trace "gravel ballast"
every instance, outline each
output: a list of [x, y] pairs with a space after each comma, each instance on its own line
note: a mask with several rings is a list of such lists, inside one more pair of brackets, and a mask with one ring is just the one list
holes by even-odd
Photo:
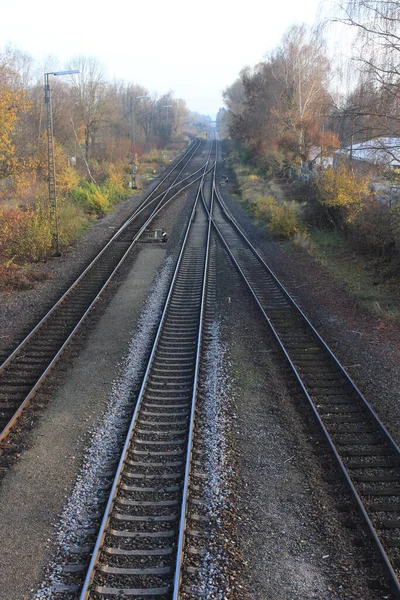
[[[340, 282], [331, 276], [327, 269], [299, 247], [285, 248], [264, 228], [257, 226], [247, 214], [232, 199], [231, 192], [237, 191], [233, 183], [220, 189], [221, 193], [229, 209], [263, 258], [298, 304], [343, 365], [396, 441], [400, 445], [400, 363], [398, 359], [400, 352], [400, 324], [372, 315], [351, 296]], [[220, 177], [228, 173], [222, 166], [219, 171]], [[229, 172], [229, 181], [232, 182], [233, 176]]]
[[[192, 596], [187, 589], [195, 589], [199, 596], [212, 600], [224, 600], [234, 588], [236, 579], [236, 538], [234, 531], [236, 522], [232, 517], [235, 511], [235, 504], [232, 500], [233, 484], [235, 476], [234, 461], [230, 442], [234, 419], [231, 408], [230, 396], [233, 392], [228, 372], [229, 362], [226, 357], [226, 349], [221, 341], [219, 321], [214, 320], [207, 330], [201, 381], [196, 404], [196, 423], [194, 441], [197, 463], [191, 478], [192, 489], [189, 493], [189, 532], [192, 524], [195, 529], [200, 526], [195, 522], [191, 523], [191, 514], [200, 510], [208, 517], [207, 534], [203, 537], [197, 538], [188, 534], [184, 573], [183, 597], [189, 600]], [[197, 566], [198, 555], [189, 551], [196, 546], [201, 557], [199, 572], [194, 575], [190, 574], [188, 567]], [[196, 471], [201, 471], [202, 478], [196, 477]], [[201, 502], [200, 509], [197, 501]]]
[[288, 370], [254, 301], [221, 250], [218, 265], [218, 298], [222, 340], [227, 349], [228, 362], [225, 367], [231, 381], [233, 410], [236, 416], [232, 442], [236, 462], [237, 488], [234, 493], [238, 521], [237, 544], [245, 564], [242, 576], [242, 584], [251, 600], [270, 598], [281, 600], [319, 599], [335, 600], [340, 598], [366, 600], [389, 598], [385, 583], [386, 578], [374, 548], [367, 540], [366, 533], [355, 511], [341, 513], [341, 505], [352, 502], [313, 420], [308, 417], [306, 404], [291, 380]]
[[[218, 316], [212, 329], [205, 388], [205, 409], [213, 425], [202, 435], [211, 455], [208, 467], [214, 477], [207, 494], [213, 517], [217, 522], [227, 506], [235, 512], [228, 529], [221, 519], [221, 536], [205, 560], [203, 585], [210, 599], [282, 600], [368, 600], [390, 598], [385, 588], [385, 575], [355, 511], [341, 512], [341, 506], [350, 500], [330, 457], [291, 380], [280, 355], [252, 299], [238, 279], [223, 250], [218, 252]], [[73, 531], [85, 523], [85, 499], [97, 486], [91, 467], [110, 456], [106, 441], [102, 448], [96, 447], [97, 431], [107, 421], [114, 436], [112, 409], [123, 406], [128, 388], [140, 366], [141, 344], [146, 345], [152, 325], [151, 311], [140, 321], [140, 312], [149, 286], [165, 256], [165, 246], [141, 246], [134, 269], [89, 336], [86, 345], [31, 436], [29, 449], [20, 456], [0, 487], [0, 528], [3, 540], [1, 600], [53, 598], [64, 553], [70, 542], [79, 543], [79, 534]], [[398, 395], [398, 366], [389, 371], [395, 360], [396, 329], [376, 329], [377, 322], [363, 312], [301, 253], [290, 257], [231, 204], [237, 218], [250, 232], [258, 248], [316, 324], [367, 392], [386, 420], [390, 421], [392, 400]], [[0, 299], [5, 330], [4, 346], [12, 339], [17, 339], [22, 329], [56, 293], [54, 278], [32, 292], [17, 294], [15, 307], [10, 298]], [[180, 238], [183, 203], [178, 202], [157, 224], [168, 231], [171, 243]], [[76, 253], [82, 263], [98, 243], [94, 231], [90, 242], [78, 246]], [[63, 257], [55, 268], [66, 271], [66, 281], [75, 268], [72, 258]], [[98, 224], [106, 239], [114, 229], [117, 216], [110, 216], [108, 223]], [[392, 429], [395, 433], [400, 419], [399, 409], [395, 405]], [[229, 562], [229, 548], [233, 548], [242, 558]], [[15, 318], [19, 311], [23, 313], [14, 328], [7, 319]], [[90, 374], [88, 383], [79, 388], [83, 373]], [[38, 591], [47, 564], [49, 574]], [[230, 201], [227, 187], [223, 196]], [[46, 484], [48, 472], [53, 474]]]
[[104, 481], [101, 475], [109, 469], [109, 464], [120, 458], [116, 451], [121, 445], [119, 438], [123, 429], [120, 417], [128, 412], [133, 413], [132, 390], [140, 384], [149, 349], [149, 343], [155, 334], [173, 267], [172, 259], [168, 258], [154, 283], [141, 313], [137, 329], [129, 345], [128, 352], [121, 365], [121, 375], [111, 385], [105, 414], [94, 429], [92, 438], [84, 456], [84, 462], [72, 491], [68, 498], [57, 528], [56, 543], [56, 556], [48, 570], [48, 576], [41, 586], [39, 591], [34, 595], [34, 599], [51, 599], [56, 595], [58, 585], [63, 583], [62, 566], [69, 556], [71, 547], [84, 545], [85, 541], [84, 530], [93, 526], [93, 508], [96, 504], [96, 498]]

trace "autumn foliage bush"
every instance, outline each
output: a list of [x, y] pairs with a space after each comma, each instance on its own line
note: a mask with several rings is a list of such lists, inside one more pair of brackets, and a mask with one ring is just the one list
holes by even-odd
[[48, 279], [49, 275], [42, 270], [35, 270], [32, 268], [18, 266], [13, 264], [5, 265], [0, 265], [0, 292], [8, 290], [24, 290], [34, 288], [35, 283], [44, 279]]
[[164, 166], [172, 157], [174, 153], [172, 153], [166, 149], [158, 150], [159, 149], [154, 149], [149, 152], [143, 155], [140, 160], [140, 164], [148, 164], [160, 166]]
[[116, 163], [114, 164], [109, 164], [107, 169], [108, 173], [108, 177], [105, 182], [105, 186], [109, 193], [111, 201], [114, 202], [125, 197], [129, 195], [130, 193], [127, 187], [126, 176], [126, 166], [122, 163]]
[[[47, 259], [53, 254], [53, 242], [50, 216], [46, 205], [39, 204], [21, 208], [14, 208], [5, 207], [0, 210], [0, 291], [7, 289], [29, 289], [39, 280], [47, 278], [47, 274], [36, 264]], [[59, 240], [61, 249], [67, 248], [78, 236], [88, 223], [87, 217], [81, 208], [70, 202], [62, 201], [59, 206]]]
[[273, 233], [279, 237], [286, 238], [291, 238], [296, 234], [300, 233], [305, 227], [302, 227], [300, 219], [301, 205], [293, 201], [285, 201], [281, 203], [275, 203], [270, 209], [270, 220], [268, 224], [268, 229]]
[[321, 169], [314, 181], [317, 198], [325, 208], [330, 218], [333, 225], [340, 227], [347, 223], [351, 223], [362, 210], [365, 204], [365, 200], [370, 193], [370, 178], [365, 175], [361, 175], [348, 169], [345, 165], [341, 165], [337, 168]]
[[[55, 225], [48, 207], [47, 172], [47, 149], [43, 137], [29, 165], [0, 182], [0, 290], [11, 289], [26, 289], [35, 284], [36, 280], [44, 277], [44, 271], [41, 275], [39, 263], [51, 257], [55, 248], [53, 238]], [[79, 172], [71, 166], [61, 146], [56, 141], [55, 146], [58, 219], [59, 246], [62, 251], [66, 250], [77, 237], [96, 219], [110, 212], [117, 203], [129, 197], [132, 193], [128, 186], [131, 175], [131, 168], [126, 161], [110, 162], [91, 162], [92, 172], [98, 178], [97, 182], [84, 180]], [[154, 151], [146, 161], [146, 170], [154, 163], [154, 169], [165, 162], [167, 154], [161, 156], [161, 151]]]
[[271, 195], [263, 196], [258, 198], [254, 205], [253, 212], [258, 219], [269, 221], [271, 217], [271, 212], [277, 203], [276, 199]]
[[[188, 142], [181, 134], [182, 121], [187, 112], [184, 102], [176, 102], [170, 93], [154, 101], [142, 102], [135, 125], [138, 144], [133, 147], [131, 141], [132, 125], [126, 117], [126, 100], [133, 97], [149, 98], [145, 87], [122, 83], [116, 87], [107, 83], [101, 65], [93, 58], [76, 57], [71, 62], [82, 75], [72, 81], [51, 79], [51, 93], [53, 101], [46, 106], [52, 111], [54, 130], [52, 135], [58, 208], [60, 249], [64, 250], [94, 220], [110, 212], [115, 204], [133, 194], [127, 183], [132, 180], [132, 153], [139, 152], [139, 162], [143, 162], [143, 179], [137, 177], [143, 185]], [[31, 262], [35, 265], [52, 254], [54, 247], [55, 221], [48, 209], [48, 147], [46, 113], [41, 86], [35, 78], [31, 57], [11, 47], [0, 51], [0, 289], [18, 282], [31, 281], [26, 265]], [[142, 151], [145, 145], [149, 147], [163, 147], [143, 156]], [[164, 145], [176, 135], [174, 148], [165, 149]], [[161, 108], [167, 104], [171, 109], [166, 128], [165, 110]]]
[[335, 169], [329, 169], [319, 172], [314, 184], [317, 197], [323, 208], [331, 225], [344, 232], [355, 250], [361, 253], [379, 256], [393, 256], [398, 249], [396, 240], [400, 231], [399, 223], [396, 217], [398, 212], [397, 203], [392, 207], [385, 201], [378, 198], [371, 188], [371, 179], [368, 175], [350, 171], [344, 164]]
[[303, 207], [299, 202], [284, 200], [273, 182], [267, 180], [263, 177], [251, 171], [250, 167], [240, 166], [234, 167], [237, 180], [242, 198], [247, 204], [252, 212], [259, 220], [264, 221], [268, 230], [278, 237], [287, 238], [292, 238], [294, 235], [304, 231], [304, 226], [302, 223], [302, 213]]
[[48, 256], [51, 250], [52, 240], [50, 222], [46, 209], [41, 205], [33, 207], [28, 207], [24, 210], [18, 209], [4, 209], [0, 211], [0, 255], [3, 259], [3, 262], [12, 261], [20, 263], [27, 260], [34, 261], [42, 260]]

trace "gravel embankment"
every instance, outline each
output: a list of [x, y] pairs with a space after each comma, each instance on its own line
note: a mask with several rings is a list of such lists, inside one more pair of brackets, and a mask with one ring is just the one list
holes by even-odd
[[[352, 508], [351, 500], [316, 426], [291, 379], [281, 355], [254, 301], [227, 260], [225, 253], [220, 252], [218, 266], [218, 302], [221, 321], [222, 342], [226, 345], [228, 360], [226, 367], [234, 394], [231, 401], [236, 417], [232, 441], [235, 451], [237, 484], [234, 493], [238, 522], [237, 545], [245, 565], [242, 575], [243, 584], [250, 600], [306, 600], [313, 599], [334, 600], [343, 599], [376, 600], [390, 597], [385, 587], [385, 575], [356, 512]], [[348, 505], [349, 509], [343, 513], [343, 505]]]

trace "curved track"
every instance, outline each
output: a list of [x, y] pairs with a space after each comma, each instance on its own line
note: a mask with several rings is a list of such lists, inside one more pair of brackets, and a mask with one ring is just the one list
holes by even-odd
[[385, 564], [397, 596], [400, 597], [399, 571], [400, 567], [400, 450], [373, 410], [327, 345], [258, 253], [230, 214], [216, 186], [215, 189], [213, 225], [228, 254], [240, 273], [261, 310], [292, 369], [321, 427], [337, 460]]
[[72, 285], [20, 344], [0, 366], [0, 443], [7, 436], [59, 358], [65, 348], [77, 331], [123, 262], [127, 258], [135, 243], [161, 209], [178, 194], [199, 179], [203, 170], [191, 166], [193, 157], [197, 155], [201, 145], [200, 140], [195, 140], [185, 153], [135, 211]]

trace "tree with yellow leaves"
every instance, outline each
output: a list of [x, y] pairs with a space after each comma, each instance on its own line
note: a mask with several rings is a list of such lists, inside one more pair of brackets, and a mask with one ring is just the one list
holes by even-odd
[[20, 114], [28, 109], [29, 103], [25, 90], [23, 90], [19, 75], [8, 65], [6, 59], [0, 57], [0, 179], [10, 176], [15, 172], [17, 165], [17, 160], [13, 137], [18, 120]]
[[331, 168], [326, 169], [319, 172], [314, 182], [319, 200], [327, 209], [332, 221], [337, 225], [344, 222], [349, 223], [353, 221], [363, 208], [365, 204], [365, 200], [370, 194], [370, 177], [351, 172], [345, 165], [340, 165], [337, 169]]

